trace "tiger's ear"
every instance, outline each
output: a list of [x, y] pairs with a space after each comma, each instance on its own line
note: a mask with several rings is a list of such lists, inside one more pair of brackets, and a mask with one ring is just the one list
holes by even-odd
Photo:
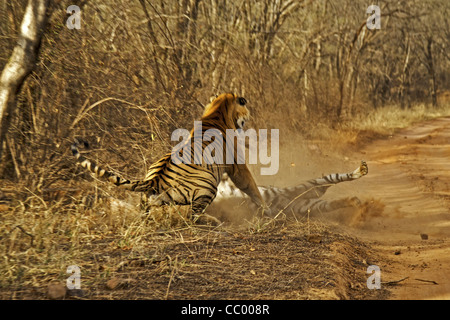
[[[209, 113], [210, 113], [213, 107], [214, 106], [216, 106], [218, 105], [216, 104], [221, 103], [216, 99], [220, 96], [217, 94], [215, 95], [210, 97], [210, 102], [206, 105], [204, 109], [203, 116], [205, 116]], [[214, 104], [213, 106], [213, 101], [214, 103]]]
[[212, 96], [210, 98], [210, 103], [220, 95], [216, 94]]
[[245, 106], [247, 102], [245, 98], [241, 97], [238, 97], [237, 100], [238, 104], [239, 104], [243, 106]]

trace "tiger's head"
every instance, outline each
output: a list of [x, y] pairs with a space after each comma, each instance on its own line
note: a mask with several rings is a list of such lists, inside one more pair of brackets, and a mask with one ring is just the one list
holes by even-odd
[[237, 96], [236, 94], [230, 93], [224, 93], [213, 98], [211, 102], [206, 107], [203, 115], [201, 120], [214, 119], [219, 121], [223, 121], [228, 128], [237, 129], [243, 129], [245, 122], [249, 120], [250, 116], [250, 113], [246, 106], [247, 102], [245, 98]]

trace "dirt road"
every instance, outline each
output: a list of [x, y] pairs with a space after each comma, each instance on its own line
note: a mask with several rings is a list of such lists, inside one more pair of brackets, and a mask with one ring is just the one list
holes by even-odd
[[369, 242], [387, 259], [381, 266], [381, 283], [400, 281], [392, 287], [391, 299], [450, 299], [450, 118], [441, 118], [418, 124], [410, 128], [402, 130], [387, 139], [379, 140], [369, 144], [361, 150], [361, 157], [367, 160], [369, 167], [369, 175], [360, 181], [358, 196], [362, 198], [372, 198], [378, 206], [384, 206], [383, 215], [376, 217], [366, 217], [362, 224], [348, 231], [361, 239]]

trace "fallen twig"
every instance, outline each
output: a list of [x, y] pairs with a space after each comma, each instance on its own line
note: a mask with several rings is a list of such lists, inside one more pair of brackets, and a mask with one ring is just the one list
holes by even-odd
[[436, 281], [430, 280], [420, 279], [416, 278], [415, 280], [425, 282], [432, 283], [437, 285], [438, 283]]
[[381, 283], [385, 285], [395, 285], [409, 278], [410, 277], [407, 277], [397, 280], [382, 282]]
[[25, 230], [22, 226], [18, 225], [16, 226], [11, 230], [17, 229], [16, 228], [23, 232], [23, 233], [31, 238], [30, 241], [30, 246], [33, 246], [34, 239], [34, 235], [31, 234]]

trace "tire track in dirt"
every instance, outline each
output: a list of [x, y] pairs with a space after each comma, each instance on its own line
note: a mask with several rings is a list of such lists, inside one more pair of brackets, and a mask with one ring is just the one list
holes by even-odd
[[[362, 199], [372, 198], [376, 202], [381, 203], [385, 206], [382, 216], [368, 218], [357, 227], [348, 231], [368, 242], [386, 258], [385, 264], [380, 265], [382, 282], [387, 282], [407, 278], [392, 287], [392, 299], [450, 299], [450, 118], [440, 118], [418, 124], [410, 128], [401, 130], [387, 139], [374, 141], [361, 150], [361, 157], [367, 160], [369, 167], [369, 175], [360, 181], [360, 187], [357, 195]], [[366, 213], [370, 215], [370, 207]]]

